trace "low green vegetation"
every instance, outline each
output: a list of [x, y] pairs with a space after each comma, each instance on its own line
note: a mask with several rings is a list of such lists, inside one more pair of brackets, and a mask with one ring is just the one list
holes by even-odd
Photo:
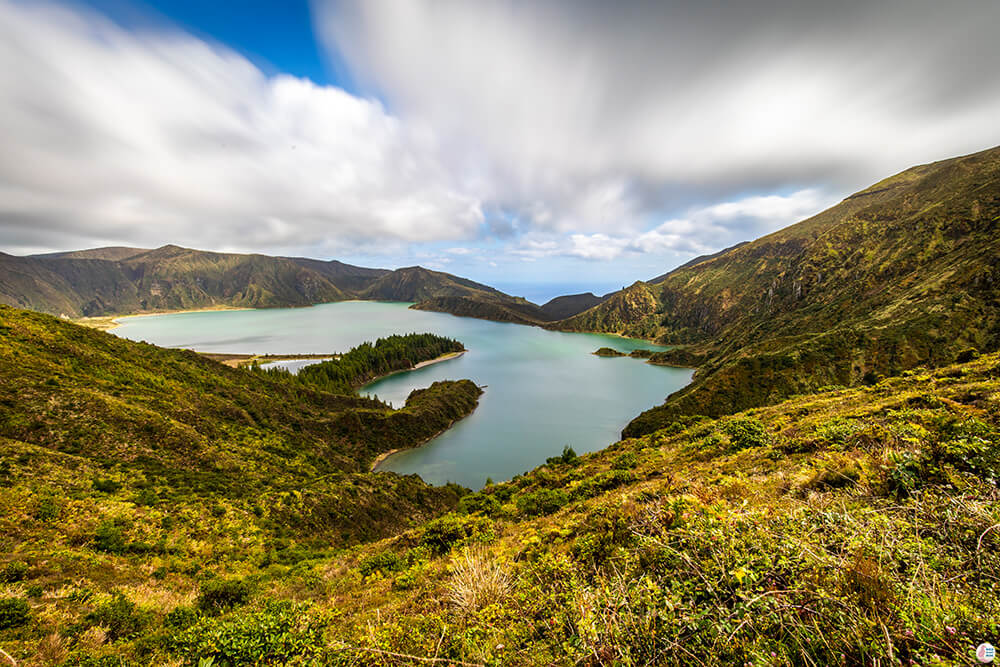
[[378, 453], [418, 445], [474, 410], [482, 390], [468, 380], [441, 382], [413, 392], [399, 411], [365, 397], [320, 391], [291, 378], [230, 368], [191, 352], [165, 349], [125, 340], [48, 316], [0, 306], [0, 647], [30, 664], [94, 664], [88, 656], [123, 655], [134, 661], [162, 664], [143, 642], [166, 646], [163, 639], [203, 618], [245, 606], [258, 594], [262, 572], [289, 572], [302, 563], [393, 534], [453, 509], [466, 490], [454, 485], [430, 487], [416, 477], [368, 472]]
[[[716, 664], [968, 664], [975, 646], [1000, 632], [995, 576], [1000, 566], [1000, 358], [995, 353], [942, 369], [915, 369], [868, 386], [832, 390], [721, 418], [689, 417], [593, 454], [578, 456], [569, 447], [530, 473], [468, 495], [443, 488], [434, 512], [405, 510], [409, 521], [399, 522], [400, 503], [435, 497], [419, 480], [380, 473], [338, 473], [328, 487], [323, 479], [243, 495], [218, 489], [183, 492], [137, 465], [104, 466], [97, 460], [22, 441], [2, 440], [0, 647], [24, 664], [112, 664], [409, 664], [410, 656], [486, 665], [556, 664], [697, 664], [708, 656]], [[337, 534], [358, 504], [385, 528], [384, 539], [360, 543]]]

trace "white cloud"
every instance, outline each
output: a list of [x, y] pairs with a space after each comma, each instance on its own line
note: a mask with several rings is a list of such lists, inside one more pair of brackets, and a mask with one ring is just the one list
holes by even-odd
[[595, 262], [646, 258], [646, 267], [750, 239], [817, 212], [836, 198], [907, 166], [1000, 143], [1000, 43], [992, 36], [1000, 17], [1000, 2], [900, 0], [803, 3], [798, 0], [750, 0], [722, 5], [676, 1], [605, 3], [558, 0], [315, 0], [319, 31], [371, 94], [369, 98], [285, 75], [270, 76], [233, 51], [172, 29], [127, 30], [75, 5], [0, 0], [0, 243], [6, 251], [170, 242], [207, 248], [334, 256], [423, 259], [463, 269], [508, 255], [526, 262], [558, 257]]
[[698, 217], [720, 222], [733, 221], [749, 218], [768, 222], [776, 229], [799, 220], [817, 212], [831, 203], [828, 197], [823, 197], [818, 190], [811, 188], [798, 191], [788, 196], [773, 195], [748, 197], [732, 202], [725, 202], [706, 207], [697, 213]]
[[442, 160], [432, 133], [416, 124], [405, 124], [376, 102], [290, 76], [267, 76], [239, 55], [172, 30], [131, 33], [101, 18], [52, 5], [0, 1], [0, 215], [6, 247], [59, 244], [81, 236], [146, 244], [177, 242], [213, 248], [339, 250], [376, 241], [383, 243], [469, 238], [484, 220], [480, 201], [458, 185]]
[[628, 241], [624, 239], [614, 238], [602, 233], [592, 234], [593, 235], [574, 234], [569, 237], [570, 246], [564, 251], [566, 255], [592, 260], [610, 260], [619, 257], [627, 246]]
[[1000, 44], [993, 35], [1000, 18], [1000, 3], [965, 0], [943, 3], [926, 0], [848, 0], [836, 3], [804, 3], [798, 0], [749, 0], [737, 3], [641, 2], [601, 3], [568, 1], [468, 0], [316, 0], [326, 44], [408, 118], [418, 118], [449, 138], [448, 153], [456, 163], [472, 162], [484, 177], [482, 197], [517, 212], [534, 230], [586, 234], [638, 233], [656, 211], [734, 197], [739, 193], [784, 191], [814, 185], [843, 195], [911, 165], [1000, 144]]
[[650, 230], [641, 233], [612, 235], [601, 233], [561, 236], [537, 234], [527, 238], [514, 250], [515, 254], [533, 259], [562, 256], [598, 261], [611, 261], [630, 255], [675, 253], [691, 255], [715, 251], [736, 243], [788, 226], [819, 212], [834, 202], [812, 189], [806, 189], [787, 195], [753, 196], [703, 207], [692, 208], [682, 217], [668, 220]]

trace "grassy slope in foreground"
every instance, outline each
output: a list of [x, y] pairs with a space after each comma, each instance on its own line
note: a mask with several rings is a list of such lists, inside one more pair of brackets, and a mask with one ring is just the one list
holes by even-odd
[[115, 476], [125, 486], [95, 491], [91, 478], [106, 473], [83, 460], [70, 467], [51, 449], [9, 442], [0, 530], [13, 537], [2, 571], [10, 575], [2, 595], [30, 603], [24, 624], [0, 631], [0, 643], [20, 660], [44, 652], [41, 664], [124, 657], [142, 664], [197, 664], [200, 657], [231, 664], [396, 664], [377, 650], [485, 664], [652, 664], [861, 665], [876, 660], [925, 664], [967, 664], [978, 641], [997, 637], [1000, 605], [995, 589], [1000, 560], [1000, 493], [1000, 359], [995, 355], [950, 368], [913, 371], [870, 387], [823, 393], [717, 420], [690, 420], [581, 458], [560, 457], [524, 476], [462, 498], [458, 510], [383, 541], [333, 553], [319, 543], [276, 538], [265, 529], [273, 503], [259, 503], [264, 519], [225, 497], [179, 508], [147, 496], [139, 474], [123, 471]]
[[1000, 152], [999, 148], [910, 169], [876, 184], [812, 218], [689, 267], [678, 269], [652, 283], [637, 283], [586, 312], [555, 325], [560, 329], [604, 331], [694, 345], [684, 352], [658, 355], [659, 360], [684, 364], [695, 358], [703, 361], [694, 382], [630, 424], [624, 435], [637, 435], [657, 429], [683, 414], [721, 415], [833, 385], [851, 386], [882, 374], [890, 376], [917, 365], [950, 363], [962, 349], [996, 350], [1000, 344]]
[[[51, 466], [54, 477], [39, 476], [39, 497], [66, 495], [56, 479], [78, 467], [89, 472], [70, 486], [90, 486], [92, 475], [125, 484], [122, 499], [140, 495], [191, 509], [220, 502], [238, 512], [255, 512], [277, 532], [301, 529], [313, 537], [340, 542], [381, 536], [406, 525], [410, 517], [429, 517], [455, 503], [460, 489], [428, 487], [415, 478], [367, 474], [372, 461], [383, 451], [414, 446], [474, 410], [481, 392], [471, 381], [441, 382], [411, 395], [404, 409], [392, 410], [380, 402], [353, 395], [334, 395], [286, 378], [229, 368], [192, 352], [171, 350], [125, 340], [36, 313], [0, 307], [0, 437], [23, 452], [24, 460]], [[5, 551], [14, 547], [9, 533]], [[170, 540], [169, 529], [160, 536]]]

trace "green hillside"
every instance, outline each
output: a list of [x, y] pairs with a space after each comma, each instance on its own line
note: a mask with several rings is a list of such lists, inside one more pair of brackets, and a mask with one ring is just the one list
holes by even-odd
[[[578, 459], [571, 451], [516, 479], [461, 498], [455, 511], [427, 522], [410, 510], [422, 492], [426, 504], [452, 505], [456, 491], [428, 489], [412, 478], [365, 474], [337, 476], [336, 502], [320, 503], [326, 480], [283, 486], [284, 476], [251, 492], [228, 493], [223, 483], [200, 497], [135, 462], [113, 465], [42, 444], [4, 439], [0, 523], [3, 540], [0, 646], [20, 661], [44, 664], [211, 664], [407, 664], [432, 660], [479, 665], [685, 665], [710, 655], [714, 664], [804, 665], [893, 663], [967, 664], [977, 642], [997, 635], [1000, 604], [994, 590], [999, 550], [1000, 357], [994, 355], [938, 370], [919, 369], [868, 387], [821, 393], [717, 420], [691, 419]], [[400, 506], [370, 502], [365, 511], [405, 524], [389, 539], [340, 551], [324, 537], [322, 512], [303, 515], [302, 507], [352, 507], [371, 494], [390, 500]], [[286, 418], [297, 424], [296, 410], [285, 409]]]
[[91, 316], [226, 306], [235, 307], [301, 306], [349, 298], [348, 294], [323, 274], [288, 259], [262, 256], [202, 252], [173, 246], [164, 247], [119, 258], [104, 252], [67, 253], [53, 256], [24, 257], [0, 256], [0, 303], [71, 317]]
[[918, 364], [951, 362], [963, 349], [995, 350], [1000, 346], [1000, 233], [1000, 148], [910, 169], [854, 195], [819, 215], [770, 235], [662, 276], [654, 283], [637, 283], [588, 311], [551, 326], [564, 330], [603, 331], [689, 345], [689, 350], [656, 356], [653, 361], [684, 363], [686, 358], [704, 360], [693, 383], [656, 409], [647, 412], [626, 429], [628, 436], [649, 432], [683, 414], [720, 415], [831, 385], [851, 386], [880, 375], [895, 375]]
[[[400, 411], [372, 399], [320, 391], [292, 377], [233, 369], [189, 351], [170, 350], [124, 340], [44, 315], [0, 307], [0, 436], [63, 466], [84, 465], [110, 479], [145, 480], [144, 486], [161, 496], [194, 501], [197, 497], [243, 504], [254, 497], [309, 487], [311, 499], [296, 518], [337, 542], [372, 537], [406, 524], [404, 515], [386, 514], [388, 507], [408, 507], [415, 516], [430, 516], [456, 499], [456, 489], [426, 487], [421, 481], [367, 473], [377, 454], [422, 443], [474, 409], [481, 391], [471, 381], [443, 382], [413, 394]], [[371, 497], [358, 497], [356, 507], [329, 507], [347, 484], [378, 488]]]

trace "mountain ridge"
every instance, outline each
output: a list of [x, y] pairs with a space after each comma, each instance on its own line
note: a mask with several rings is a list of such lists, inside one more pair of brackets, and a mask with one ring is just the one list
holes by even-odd
[[110, 247], [21, 257], [0, 253], [0, 303], [75, 318], [218, 307], [296, 307], [351, 299], [416, 302], [429, 310], [436, 309], [436, 299], [468, 299], [488, 301], [494, 307], [522, 313], [515, 320], [533, 324], [550, 319], [534, 304], [463, 277], [415, 266], [392, 270], [360, 267], [333, 260], [203, 251], [169, 244], [153, 249]]

